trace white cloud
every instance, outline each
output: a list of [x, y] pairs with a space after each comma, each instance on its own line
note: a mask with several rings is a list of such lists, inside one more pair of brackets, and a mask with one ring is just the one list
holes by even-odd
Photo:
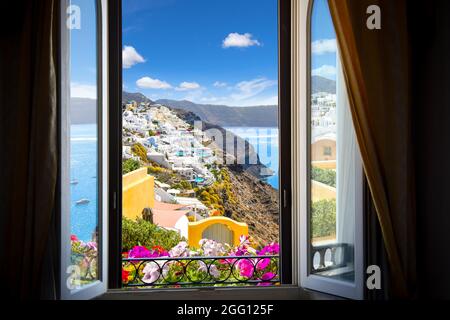
[[146, 89], [169, 89], [173, 87], [168, 83], [164, 81], [162, 81], [158, 79], [153, 79], [149, 77], [144, 77], [136, 81], [136, 83], [139, 88]]
[[227, 87], [227, 83], [218, 81], [216, 81], [213, 85], [214, 87], [219, 88]]
[[336, 39], [323, 39], [315, 41], [312, 44], [312, 53], [315, 54], [320, 55], [328, 53], [334, 53], [338, 50], [337, 49]]
[[201, 88], [201, 87], [198, 83], [194, 82], [183, 82], [175, 89], [178, 91], [183, 91], [196, 90]]
[[268, 88], [277, 85], [277, 81], [269, 80], [265, 78], [259, 78], [248, 81], [242, 81], [235, 86], [239, 93], [232, 94], [231, 97], [235, 100], [243, 100], [251, 98], [261, 93]]
[[82, 98], [97, 99], [97, 88], [95, 85], [91, 85], [76, 83], [71, 83], [71, 94], [70, 94], [72, 98]]
[[136, 51], [134, 47], [130, 46], [124, 46], [122, 53], [123, 59], [123, 68], [128, 69], [137, 64], [146, 62], [146, 60]]
[[320, 67], [312, 70], [312, 75], [315, 76], [320, 76], [322, 77], [334, 79], [336, 75], [336, 69], [334, 66], [328, 65], [323, 65]]
[[184, 99], [194, 101], [192, 102], [220, 105], [239, 106], [243, 107], [247, 106], [266, 105], [277, 105], [278, 101], [277, 88], [276, 90], [277, 81], [264, 78], [263, 77], [247, 81], [243, 81], [233, 86], [226, 86], [231, 90], [232, 90], [230, 94], [221, 96], [217, 96], [213, 95], [208, 92], [194, 91], [196, 94], [192, 94]]
[[238, 47], [242, 48], [246, 47], [255, 46], [259, 46], [261, 45], [259, 41], [255, 39], [252, 39], [252, 34], [248, 33], [243, 34], [235, 33], [230, 33], [223, 41], [222, 46], [223, 48]]

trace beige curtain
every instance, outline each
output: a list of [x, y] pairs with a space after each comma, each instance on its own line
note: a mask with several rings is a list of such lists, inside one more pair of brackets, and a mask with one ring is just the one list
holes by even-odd
[[[390, 269], [391, 288], [393, 296], [399, 298], [407, 298], [414, 295], [416, 282], [415, 225], [414, 165], [413, 161], [411, 117], [411, 95], [410, 76], [411, 72], [406, 0], [328, 0], [339, 44], [355, 129], [362, 156], [365, 171], [380, 225], [389, 261]], [[381, 30], [369, 30], [366, 24], [368, 18], [367, 9], [370, 5], [378, 5], [381, 10]]]
[[[58, 150], [57, 143], [57, 28], [59, 13], [57, 0], [3, 1], [0, 7], [0, 15], [2, 21], [0, 51], [0, 99], [1, 111], [0, 134], [2, 141], [0, 200], [2, 258], [0, 269], [2, 276], [2, 293], [14, 299], [32, 299], [41, 297], [41, 282], [46, 256], [48, 252], [49, 235], [53, 229], [52, 225], [55, 217], [57, 177], [58, 170], [57, 161]], [[52, 283], [45, 283], [49, 288]]]

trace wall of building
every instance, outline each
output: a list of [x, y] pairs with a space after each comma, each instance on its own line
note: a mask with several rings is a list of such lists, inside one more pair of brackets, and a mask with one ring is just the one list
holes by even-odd
[[147, 168], [142, 168], [123, 176], [123, 216], [130, 219], [141, 218], [143, 209], [148, 208], [154, 208], [154, 177], [147, 174]]
[[[329, 139], [323, 139], [317, 141], [312, 144], [311, 151], [311, 157], [312, 161], [323, 161], [336, 160], [336, 141]], [[331, 155], [328, 155], [324, 154], [325, 147], [326, 148], [330, 148], [331, 151]]]
[[177, 221], [175, 225], [175, 229], [177, 229], [180, 235], [185, 238], [188, 239], [188, 230], [189, 220], [187, 216], [183, 216]]

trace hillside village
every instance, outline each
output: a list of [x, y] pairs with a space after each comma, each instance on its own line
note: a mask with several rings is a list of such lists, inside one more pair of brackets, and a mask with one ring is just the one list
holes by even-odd
[[[144, 167], [153, 180], [153, 200], [148, 206], [152, 216], [152, 222], [167, 229], [176, 231], [188, 240], [193, 237], [189, 232], [189, 225], [212, 218], [233, 220], [229, 228], [238, 232], [235, 228], [245, 226], [256, 244], [266, 244], [278, 240], [278, 192], [270, 186], [250, 173], [222, 164], [223, 154], [203, 131], [180, 118], [175, 110], [160, 104], [131, 101], [123, 106], [123, 148], [124, 178], [132, 171]], [[135, 218], [141, 216], [140, 208], [131, 212], [127, 212], [127, 205], [124, 203], [124, 217]], [[221, 239], [225, 242], [233, 242], [229, 239]]]

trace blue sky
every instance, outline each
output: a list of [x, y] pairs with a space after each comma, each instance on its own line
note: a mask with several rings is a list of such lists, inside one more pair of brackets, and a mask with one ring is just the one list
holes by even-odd
[[[276, 104], [278, 93], [278, 37], [277, 0], [123, 0], [123, 51], [124, 59], [123, 82], [124, 90], [131, 92], [141, 92], [153, 100], [165, 98], [180, 100], [185, 99], [198, 103], [240, 106]], [[93, 7], [94, 0], [72, 0], [72, 3], [80, 6], [82, 10], [82, 29], [72, 31], [72, 87], [76, 96], [91, 95], [95, 92], [95, 29]], [[312, 65], [313, 73], [334, 79], [336, 62], [334, 32], [326, 0], [315, 0], [312, 23], [313, 54]]]
[[336, 37], [332, 20], [329, 9], [327, 0], [315, 0], [311, 20], [311, 26], [312, 50], [313, 52], [311, 61], [312, 65], [311, 67], [313, 75], [317, 75], [334, 80], [336, 80]]

